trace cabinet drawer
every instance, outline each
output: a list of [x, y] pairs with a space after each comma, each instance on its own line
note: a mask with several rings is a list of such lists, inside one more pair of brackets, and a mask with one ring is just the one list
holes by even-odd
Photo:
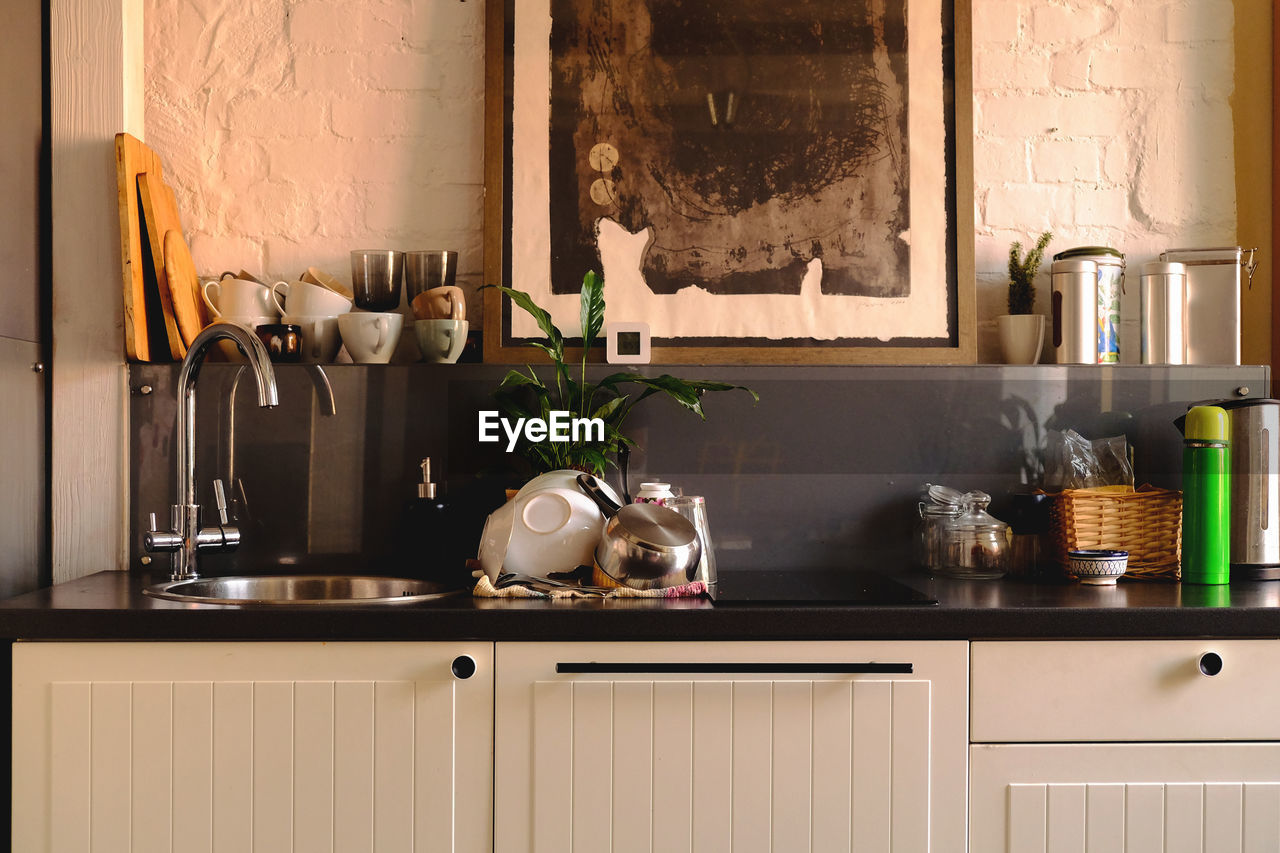
[[1195, 640], [1161, 641], [1106, 641], [974, 642], [971, 651], [971, 741], [984, 743], [1231, 740], [1280, 740], [1280, 640]]

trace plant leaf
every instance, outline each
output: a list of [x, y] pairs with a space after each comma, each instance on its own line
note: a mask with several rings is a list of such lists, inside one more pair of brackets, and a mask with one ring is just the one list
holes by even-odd
[[564, 347], [562, 334], [552, 321], [550, 314], [535, 303], [529, 294], [519, 290], [500, 285], [487, 285], [484, 287], [494, 287], [511, 298], [512, 302], [533, 317], [539, 327], [551, 342], [550, 346], [535, 342], [530, 343], [547, 352], [556, 361], [562, 360]]
[[608, 424], [609, 418], [615, 414], [619, 408], [628, 399], [624, 396], [619, 396], [611, 399], [604, 403], [593, 412], [590, 417], [603, 419]]
[[603, 292], [604, 280], [593, 271], [588, 271], [584, 276], [580, 293], [580, 323], [584, 354], [590, 349], [603, 324], [605, 305]]

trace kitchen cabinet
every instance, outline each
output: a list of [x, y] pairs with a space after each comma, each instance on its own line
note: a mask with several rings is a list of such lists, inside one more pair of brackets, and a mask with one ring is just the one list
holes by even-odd
[[490, 851], [493, 681], [491, 642], [28, 643], [13, 646], [13, 850], [31, 851], [89, 850], [100, 851], [289, 851], [355, 853], [362, 851]]
[[967, 642], [844, 642], [498, 643], [496, 649], [495, 724], [495, 849], [502, 851], [681, 851], [827, 850], [960, 851], [965, 850]]
[[974, 642], [971, 655], [970, 849], [976, 851], [1204, 851], [1280, 851], [1280, 694], [1266, 688], [1280, 662], [1280, 643], [1272, 640], [1177, 640], [1157, 641]]

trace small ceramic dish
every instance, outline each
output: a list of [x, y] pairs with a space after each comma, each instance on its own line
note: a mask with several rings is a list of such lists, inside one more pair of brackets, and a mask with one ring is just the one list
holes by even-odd
[[1068, 572], [1076, 577], [1082, 584], [1103, 585], [1114, 585], [1117, 579], [1125, 574], [1127, 568], [1128, 552], [1123, 550], [1075, 550], [1068, 552]]

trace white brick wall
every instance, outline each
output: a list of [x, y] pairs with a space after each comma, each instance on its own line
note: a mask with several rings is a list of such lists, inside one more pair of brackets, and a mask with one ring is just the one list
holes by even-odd
[[[168, 166], [199, 269], [206, 274], [239, 267], [290, 278], [312, 263], [348, 277], [350, 248], [458, 248], [465, 287], [478, 286], [482, 268], [483, 0], [149, 0], [146, 7], [147, 135]], [[1167, 247], [1234, 243], [1236, 226], [1230, 97], [1233, 83], [1233, 5], [1225, 0], [972, 0], [974, 40], [975, 209], [980, 361], [996, 359], [993, 317], [1005, 311], [1005, 261], [1009, 242], [1054, 229], [1053, 250], [1100, 243], [1118, 247], [1135, 268]], [[1122, 357], [1137, 361], [1137, 275], [1133, 275], [1124, 307]], [[1039, 278], [1038, 307], [1047, 308], [1048, 265]]]

